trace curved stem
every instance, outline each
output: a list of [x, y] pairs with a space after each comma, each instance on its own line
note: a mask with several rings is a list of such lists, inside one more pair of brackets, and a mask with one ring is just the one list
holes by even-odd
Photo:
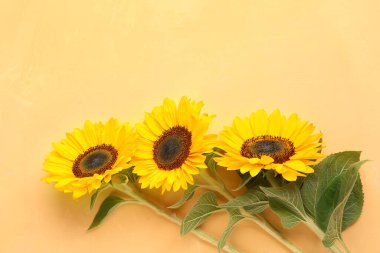
[[347, 245], [343, 239], [342, 239], [340, 240], [339, 240], [342, 245], [346, 251], [348, 253], [350, 253], [350, 251]]
[[232, 200], [234, 197], [226, 188], [223, 184], [216, 180], [212, 177], [209, 175], [207, 171], [201, 171], [200, 175], [204, 181], [208, 184], [209, 188], [209, 189], [213, 190], [217, 192], [221, 195], [226, 199], [228, 200]]
[[280, 187], [279, 185], [274, 178], [273, 174], [271, 173], [265, 173], [265, 176], [270, 184], [271, 184], [271, 186], [275, 188], [279, 188]]
[[347, 253], [351, 253], [351, 252], [346, 243], [342, 238], [341, 240], [339, 240], [343, 247], [346, 251]]
[[[140, 192], [137, 192], [127, 186], [121, 188], [115, 185], [114, 188], [119, 191], [137, 200], [139, 204], [143, 205], [151, 209], [161, 216], [176, 224], [181, 225], [182, 219], [178, 217], [174, 214], [159, 206], [151, 201], [147, 200]], [[218, 240], [211, 236], [203, 230], [199, 229], [195, 229], [190, 231], [195, 235], [202, 240], [207, 242], [212, 245], [216, 247], [218, 246]], [[223, 249], [226, 253], [240, 253], [240, 251], [230, 245], [226, 244]]]
[[[325, 234], [314, 222], [309, 216], [304, 224], [305, 223], [309, 228], [311, 230], [321, 239], [319, 240], [323, 240]], [[328, 248], [331, 252], [338, 253], [342, 253], [341, 249], [335, 244]]]
[[[249, 213], [242, 208], [239, 208], [240, 212], [247, 218], [253, 221], [265, 231], [280, 242], [283, 245], [287, 248], [292, 252], [297, 253], [301, 253], [302, 251], [296, 246], [288, 240], [271, 224], [267, 221], [261, 217], [257, 215], [253, 215]], [[217, 190], [216, 191], [228, 200], [230, 200], [234, 199], [234, 196], [228, 191], [224, 185], [217, 181], [208, 174], [208, 172], [202, 172], [201, 175], [205, 182], [206, 181], [211, 186], [215, 185], [217, 186]]]

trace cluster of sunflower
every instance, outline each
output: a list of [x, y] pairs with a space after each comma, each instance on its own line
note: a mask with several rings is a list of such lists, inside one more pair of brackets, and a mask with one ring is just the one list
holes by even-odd
[[[71, 193], [75, 199], [87, 194], [93, 194], [91, 201], [94, 201], [99, 192], [107, 187], [123, 191], [129, 198], [111, 196], [102, 203], [94, 221], [97, 226], [113, 206], [106, 202], [112, 201], [116, 204], [122, 201], [133, 200], [137, 203], [144, 203], [166, 217], [174, 217], [167, 208], [155, 205], [142, 193], [141, 189], [161, 188], [162, 192], [184, 190], [183, 198], [172, 207], [178, 208], [192, 197], [195, 191], [203, 188], [204, 192], [185, 217], [179, 220], [182, 234], [193, 232], [208, 241], [229, 252], [240, 252], [233, 247], [224, 243], [230, 232], [228, 227], [219, 242], [197, 228], [208, 215], [220, 210], [226, 210], [230, 216], [230, 228], [243, 219], [248, 218], [256, 222], [294, 253], [302, 251], [287, 240], [264, 218], [263, 211], [268, 208], [279, 215], [284, 226], [289, 228], [300, 221], [305, 222], [319, 234], [325, 245], [335, 252], [341, 252], [342, 248], [334, 244], [335, 240], [342, 241], [339, 230], [337, 238], [333, 237], [331, 244], [326, 237], [330, 232], [330, 224], [319, 225], [316, 210], [308, 207], [309, 203], [302, 203], [302, 199], [305, 194], [318, 195], [317, 202], [324, 198], [317, 192], [307, 192], [320, 189], [318, 185], [333, 163], [338, 160], [341, 170], [347, 170], [347, 159], [351, 161], [349, 165], [356, 168], [359, 159], [357, 154], [344, 152], [329, 156], [321, 162], [322, 134], [316, 133], [314, 124], [301, 120], [295, 113], [286, 118], [278, 109], [269, 114], [261, 109], [244, 118], [236, 117], [230, 126], [226, 126], [219, 135], [208, 134], [208, 128], [215, 115], [200, 113], [204, 104], [183, 97], [178, 104], [166, 97], [162, 105], [145, 114], [144, 121], [133, 127], [128, 123], [121, 123], [114, 118], [105, 123], [85, 122], [84, 127], [66, 134], [66, 138], [53, 144], [54, 149], [45, 160], [44, 169], [47, 173], [43, 180], [49, 183], [55, 183], [55, 188], [66, 193]], [[242, 180], [241, 188], [247, 189], [245, 194], [234, 196], [224, 185], [223, 181], [218, 173], [224, 169], [237, 171]], [[357, 173], [350, 191], [347, 193], [344, 208], [360, 179]], [[324, 207], [331, 210], [329, 218], [333, 215], [336, 205]], [[227, 200], [219, 204], [215, 197], [219, 195]], [[337, 186], [335, 192], [345, 191]], [[121, 177], [125, 180], [112, 180]], [[346, 177], [338, 180], [347, 181]], [[321, 172], [317, 174], [319, 165]]]

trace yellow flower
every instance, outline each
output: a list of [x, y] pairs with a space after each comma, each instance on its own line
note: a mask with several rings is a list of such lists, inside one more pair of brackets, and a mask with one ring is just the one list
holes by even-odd
[[54, 150], [48, 156], [44, 164], [44, 170], [49, 174], [42, 179], [49, 183], [54, 182], [57, 189], [64, 192], [73, 193], [73, 197], [76, 199], [99, 188], [103, 181], [107, 183], [111, 180], [111, 176], [125, 168], [131, 157], [134, 150], [136, 135], [128, 124], [120, 125], [116, 119], [111, 119], [106, 123], [93, 123], [87, 120], [84, 125], [84, 129], [76, 129], [71, 133], [66, 133], [66, 138], [57, 143], [53, 143]]
[[218, 146], [227, 152], [220, 157], [214, 159], [218, 164], [230, 170], [240, 170], [241, 174], [249, 172], [253, 178], [263, 169], [274, 170], [281, 175], [288, 181], [295, 181], [298, 176], [304, 176], [315, 171], [309, 166], [316, 164], [315, 160], [323, 157], [321, 153], [321, 145], [320, 141], [322, 137], [321, 133], [314, 134], [315, 126], [305, 121], [301, 121], [296, 114], [292, 114], [287, 118], [281, 114], [279, 110], [274, 111], [268, 116], [264, 110], [260, 110], [243, 119], [236, 117], [231, 127], [225, 127], [220, 134], [221, 141]]
[[204, 103], [191, 101], [187, 97], [183, 97], [177, 107], [174, 101], [169, 99], [165, 99], [162, 106], [155, 107], [151, 113], [146, 113], [145, 118], [143, 123], [137, 125], [136, 128], [139, 138], [137, 150], [131, 162], [135, 167], [132, 171], [141, 177], [139, 179], [142, 188], [158, 188], [162, 187], [162, 192], [171, 190], [178, 191], [180, 188], [187, 189], [188, 184], [194, 184], [193, 175], [199, 174], [199, 168], [208, 168], [204, 163], [205, 159], [203, 153], [211, 152], [216, 138], [216, 135], [206, 135], [207, 130], [213, 117], [206, 114], [199, 114]]

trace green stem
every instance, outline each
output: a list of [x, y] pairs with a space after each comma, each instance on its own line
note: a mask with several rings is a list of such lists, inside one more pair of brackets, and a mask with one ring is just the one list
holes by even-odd
[[[253, 215], [247, 212], [242, 208], [240, 208], [241, 213], [247, 218], [253, 221], [265, 231], [280, 242], [280, 243], [286, 247], [292, 252], [297, 253], [301, 253], [302, 251], [296, 246], [288, 240], [271, 224], [267, 221], [261, 217], [257, 215]], [[217, 192], [228, 200], [230, 200], [234, 199], [234, 197], [226, 188], [223, 184], [217, 181], [212, 177], [205, 171], [201, 171], [201, 175], [205, 182], [212, 186], [217, 186], [216, 190]]]
[[280, 187], [278, 183], [276, 181], [272, 173], [265, 173], [265, 176], [271, 185], [271, 186], [275, 188], [279, 188]]
[[342, 245], [346, 251], [348, 253], [350, 253], [350, 251], [347, 245], [343, 239], [342, 239], [340, 240], [339, 240]]
[[[161, 216], [178, 225], [182, 225], [182, 219], [176, 216], [175, 214], [168, 211], [154, 203], [148, 200], [139, 192], [135, 191], [128, 186], [122, 187], [122, 188], [115, 186], [114, 188], [119, 191], [137, 200], [139, 204], [143, 205], [151, 209]], [[199, 229], [195, 229], [191, 231], [191, 232], [201, 239], [216, 247], [218, 246], [218, 240], [211, 236], [203, 230]], [[240, 251], [230, 245], [226, 244], [223, 249], [226, 253], [240, 253]]]
[[[309, 228], [310, 229], [321, 239], [319, 240], [323, 240], [325, 234], [314, 222], [310, 217], [307, 217], [306, 221], [304, 222]], [[331, 252], [338, 253], [342, 253], [341, 249], [335, 244], [328, 248]], [[348, 250], [347, 252], [349, 252]]]

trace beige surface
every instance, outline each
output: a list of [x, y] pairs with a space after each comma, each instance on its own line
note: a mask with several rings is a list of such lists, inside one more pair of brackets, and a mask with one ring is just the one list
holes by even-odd
[[[340, 0], [286, 1], [137, 1], [85, 0], [55, 1], [0, 0], [0, 186], [0, 253], [15, 252], [169, 252], [216, 252], [213, 248], [190, 235], [182, 238], [178, 235], [178, 227], [157, 216], [148, 209], [137, 206], [124, 206], [112, 214], [99, 229], [88, 233], [86, 229], [95, 213], [88, 211], [88, 199], [84, 198], [76, 202], [68, 195], [55, 191], [52, 186], [42, 183], [41, 163], [51, 148], [50, 143], [63, 137], [65, 132], [82, 125], [84, 119], [105, 120], [112, 116], [133, 122], [141, 120], [144, 112], [149, 110], [166, 96], [177, 99], [182, 95], [205, 101], [207, 111], [218, 115], [211, 130], [217, 131], [237, 114], [244, 115], [259, 108], [280, 108], [286, 113], [297, 112], [304, 118], [313, 121], [324, 134], [328, 153], [344, 150], [363, 150], [363, 157], [373, 159], [361, 171], [364, 184], [365, 204], [362, 218], [343, 234], [353, 252], [380, 252], [380, 245], [377, 240], [380, 230], [379, 208], [380, 182], [379, 162], [380, 96], [380, 64], [379, 1], [346, 1]], [[287, 252], [284, 248], [251, 223], [241, 223], [232, 236], [230, 241], [244, 252]], [[305, 252], [326, 252], [316, 238], [302, 225], [288, 233], [290, 238], [302, 246]], [[219, 234], [227, 219], [220, 214], [207, 223], [207, 229]], [[166, 197], [166, 203], [172, 203], [177, 196]]]

